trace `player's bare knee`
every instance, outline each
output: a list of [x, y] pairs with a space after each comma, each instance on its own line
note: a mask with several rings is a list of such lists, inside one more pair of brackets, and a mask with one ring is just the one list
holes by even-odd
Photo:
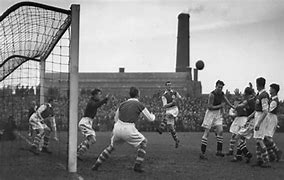
[[203, 134], [202, 138], [208, 139], [209, 135], [209, 129], [205, 129], [204, 133]]

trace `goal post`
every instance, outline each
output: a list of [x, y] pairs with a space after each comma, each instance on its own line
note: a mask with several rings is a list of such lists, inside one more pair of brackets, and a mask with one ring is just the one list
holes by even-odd
[[71, 18], [72, 16], [71, 25], [71, 33], [70, 56], [70, 93], [69, 116], [69, 132], [68, 139], [69, 137], [68, 143], [69, 141], [68, 148], [68, 171], [71, 172], [77, 172], [77, 137], [78, 109], [78, 101], [79, 85], [78, 81], [79, 81], [78, 75], [79, 59], [79, 32], [80, 6], [78, 5], [71, 5]]
[[6, 122], [9, 122], [9, 118], [14, 121], [19, 131], [18, 135], [20, 138], [13, 139], [13, 144], [6, 141], [0, 141], [0, 166], [8, 164], [22, 158], [23, 154], [14, 152], [21, 148], [29, 148], [33, 141], [29, 134], [29, 119], [28, 110], [35, 101], [39, 105], [51, 99], [54, 99], [54, 111], [59, 137], [59, 142], [54, 141], [50, 138], [50, 148], [56, 156], [55, 160], [57, 164], [64, 164], [65, 169], [73, 173], [77, 172], [77, 132], [79, 101], [79, 80], [78, 76], [79, 62], [79, 37], [80, 15], [80, 5], [76, 4], [72, 4], [69, 10], [43, 4], [32, 2], [20, 2], [7, 9], [0, 17], [0, 124], [1, 133]]

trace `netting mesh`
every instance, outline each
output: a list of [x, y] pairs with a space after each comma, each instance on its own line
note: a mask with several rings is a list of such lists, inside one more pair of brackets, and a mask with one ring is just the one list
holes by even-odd
[[[20, 3], [7, 10], [0, 18], [0, 166], [5, 167], [13, 161], [21, 159], [23, 157], [34, 158], [32, 153], [28, 152], [34, 137], [28, 135], [29, 131], [29, 111], [36, 103], [39, 107], [41, 98], [45, 102], [49, 99], [54, 99], [53, 104], [59, 139], [59, 141], [52, 140], [54, 135], [52, 131], [49, 147], [53, 154], [54, 160], [59, 161], [66, 162], [67, 154], [67, 138], [69, 107], [69, 66], [70, 24], [71, 19], [69, 11], [33, 3]], [[30, 162], [27, 161], [21, 161], [22, 165]]]

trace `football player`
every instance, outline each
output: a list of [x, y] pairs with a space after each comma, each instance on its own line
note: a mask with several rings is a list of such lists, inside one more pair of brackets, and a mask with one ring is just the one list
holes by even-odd
[[165, 82], [166, 90], [162, 96], [162, 100], [163, 106], [166, 110], [164, 118], [161, 123], [157, 130], [161, 135], [163, 131], [164, 131], [167, 126], [175, 142], [175, 146], [177, 149], [180, 141], [177, 136], [177, 134], [175, 128], [175, 122], [177, 121], [177, 117], [179, 112], [177, 104], [181, 97], [179, 93], [171, 88], [171, 82], [169, 81]]
[[207, 144], [207, 142], [209, 134], [211, 127], [215, 127], [216, 129], [217, 147], [217, 151], [216, 156], [224, 157], [224, 154], [222, 153], [223, 141], [223, 113], [224, 109], [223, 109], [226, 103], [232, 108], [234, 108], [234, 107], [229, 101], [224, 94], [222, 90], [224, 85], [225, 85], [223, 81], [219, 80], [218, 79], [215, 86], [215, 90], [214, 90], [209, 94], [208, 105], [202, 125], [204, 129], [204, 133], [202, 137], [201, 144], [201, 148], [200, 159], [208, 159], [205, 155]]
[[115, 146], [126, 142], [127, 143], [138, 149], [134, 167], [134, 172], [144, 172], [142, 165], [146, 152], [147, 139], [136, 129], [135, 124], [138, 120], [141, 113], [144, 117], [144, 118], [150, 121], [155, 121], [155, 115], [149, 112], [147, 108], [139, 101], [140, 91], [135, 87], [131, 87], [129, 92], [130, 98], [122, 103], [120, 105], [116, 112], [114, 120], [115, 120], [115, 124], [113, 129], [113, 133], [110, 145], [106, 148], [104, 150], [99, 156], [96, 162], [92, 167], [92, 170], [97, 170], [105, 160], [109, 158], [111, 153], [113, 152]]

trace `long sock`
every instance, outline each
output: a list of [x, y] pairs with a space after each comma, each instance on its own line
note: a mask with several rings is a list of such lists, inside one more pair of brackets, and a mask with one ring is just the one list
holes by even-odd
[[235, 144], [236, 142], [235, 138], [232, 137], [230, 140], [229, 149], [229, 151], [233, 151], [234, 149]]
[[174, 128], [172, 128], [174, 127], [170, 128], [170, 132], [172, 136], [175, 141], [179, 141], [178, 140], [177, 134]]
[[279, 148], [277, 147], [275, 142], [272, 142], [271, 148], [274, 152], [275, 153], [279, 151]]
[[237, 146], [237, 151], [235, 156], [237, 157], [235, 158], [241, 158], [242, 156], [242, 151], [240, 147], [241, 143], [240, 141]]
[[262, 156], [261, 158], [262, 153], [261, 155], [261, 149], [262, 151], [260, 144], [258, 143], [256, 143], [256, 157], [258, 162], [262, 162]]
[[244, 155], [245, 156], [247, 157], [250, 153], [247, 148], [246, 145], [246, 140], [245, 139], [241, 139], [240, 142], [240, 148], [242, 152]]
[[[278, 149], [279, 150], [276, 146], [274, 142], [270, 142], [269, 140], [266, 140], [264, 141], [267, 148], [269, 158], [271, 161], [275, 160], [276, 156], [276, 154], [274, 153], [278, 152], [273, 149], [277, 149], [276, 150]], [[275, 146], [275, 148], [272, 147]]]
[[165, 129], [167, 124], [167, 120], [165, 119], [164, 118], [159, 126], [159, 127], [160, 130], [164, 130]]
[[49, 137], [49, 135], [45, 135], [43, 139], [44, 143], [43, 141], [43, 148], [47, 148], [49, 144], [50, 135]]
[[80, 156], [84, 154], [89, 148], [88, 140], [86, 139], [83, 141], [82, 142], [78, 147], [77, 150], [77, 155]]
[[104, 149], [104, 150], [99, 156], [97, 159], [96, 164], [96, 166], [99, 166], [110, 157], [111, 154], [114, 149], [113, 146], [109, 145], [108, 147]]
[[269, 162], [268, 153], [266, 147], [264, 148], [262, 148], [261, 153], [262, 158], [264, 162]]
[[218, 136], [216, 136], [217, 140], [217, 152], [222, 152], [223, 142], [223, 136], [216, 135]]
[[202, 136], [201, 145], [201, 151], [204, 155], [205, 154], [207, 145], [207, 138], [203, 137]]
[[142, 164], [144, 160], [145, 154], [146, 156], [146, 151], [144, 149], [140, 148], [137, 150], [137, 156], [135, 162], [135, 164]]
[[33, 145], [31, 145], [36, 147], [37, 148], [41, 148], [39, 147], [41, 142], [42, 138], [43, 135], [39, 133], [35, 135], [37, 136], [34, 137]]

